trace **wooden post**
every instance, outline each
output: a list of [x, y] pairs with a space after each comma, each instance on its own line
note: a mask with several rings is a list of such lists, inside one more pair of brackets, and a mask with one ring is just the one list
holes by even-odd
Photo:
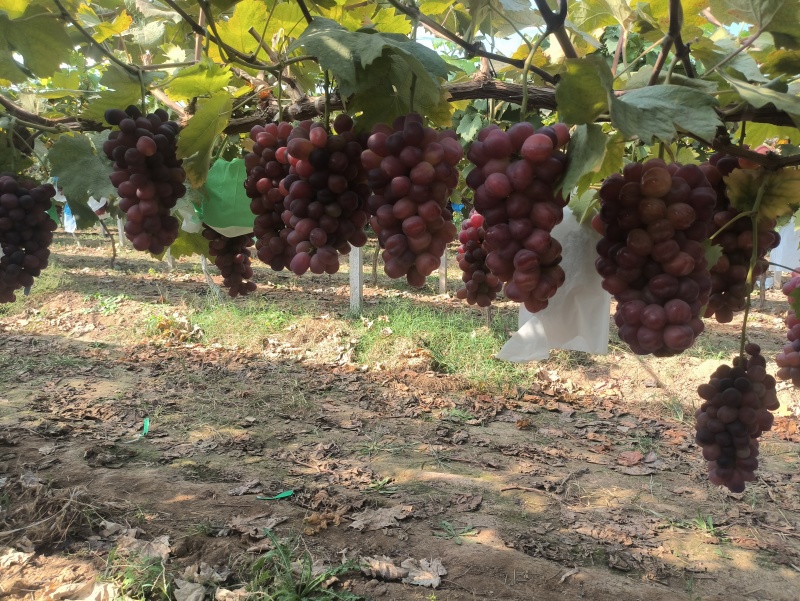
[[120, 248], [125, 248], [125, 244], [124, 225], [122, 217], [118, 217], [117, 220], [119, 243]]
[[363, 295], [363, 253], [361, 247], [351, 247], [351, 251], [349, 254], [349, 272], [350, 294], [350, 310], [354, 313], [360, 313], [362, 309]]
[[447, 248], [445, 248], [441, 260], [440, 266], [438, 271], [439, 277], [439, 293], [444, 295], [447, 291]]

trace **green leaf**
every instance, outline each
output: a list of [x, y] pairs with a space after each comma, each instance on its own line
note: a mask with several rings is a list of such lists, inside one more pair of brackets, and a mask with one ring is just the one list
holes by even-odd
[[439, 15], [450, 9], [454, 5], [454, 0], [424, 0], [419, 4], [419, 8], [422, 13], [430, 16]]
[[384, 33], [393, 33], [407, 35], [411, 33], [412, 25], [409, 19], [404, 14], [399, 14], [392, 8], [386, 8], [378, 11], [371, 20], [377, 30]]
[[[768, 141], [775, 140], [783, 140], [797, 138], [798, 134], [798, 129], [788, 126], [777, 126], [765, 123], [747, 122], [745, 133], [745, 143], [754, 148]], [[740, 128], [734, 138], [738, 139]]]
[[[209, 241], [203, 237], [201, 233], [190, 233], [180, 228], [177, 238], [169, 248], [171, 256], [176, 259], [186, 256], [187, 257], [194, 255], [204, 256], [211, 258], [209, 250]], [[159, 259], [166, 254], [165, 250]]]
[[133, 0], [132, 4], [133, 4], [137, 11], [145, 17], [154, 17], [167, 20], [173, 20], [176, 24], [182, 19], [176, 11], [172, 10], [166, 5], [156, 0], [152, 2], [148, 0]]
[[721, 246], [710, 241], [707, 240], [704, 242], [705, 256], [707, 263], [709, 269], [716, 266], [723, 254], [723, 250]]
[[227, 86], [232, 76], [227, 65], [221, 66], [207, 59], [200, 63], [177, 71], [164, 86], [165, 92], [175, 100], [188, 100], [194, 97], [212, 95]]
[[789, 295], [787, 298], [790, 309], [794, 312], [795, 315], [800, 316], [800, 288], [795, 288]]
[[566, 70], [562, 75], [556, 89], [556, 97], [560, 119], [566, 123], [575, 124], [582, 124], [595, 122], [596, 118], [608, 110], [608, 99], [612, 86], [613, 78], [610, 69], [602, 57], [591, 56], [583, 59], [569, 59], [565, 61]]
[[80, 215], [94, 223], [88, 216], [87, 210], [94, 214], [87, 204], [90, 195], [96, 198], [116, 196], [116, 190], [108, 178], [112, 168], [110, 161], [97, 153], [89, 137], [83, 134], [70, 134], [61, 134], [46, 154], [52, 176], [58, 177], [58, 182], [77, 217]]
[[706, 140], [713, 139], [717, 127], [723, 124], [713, 108], [718, 104], [715, 98], [697, 90], [676, 85], [661, 85], [631, 91], [620, 97], [610, 96], [611, 108], [610, 112], [612, 123], [628, 138], [637, 137], [645, 143], [650, 144], [657, 140], [668, 142], [676, 137], [678, 129], [692, 133]]
[[6, 132], [0, 131], [0, 172], [7, 171], [16, 173], [20, 173], [32, 165], [32, 160], [18, 151], [15, 146], [11, 143], [10, 136], [5, 135]]
[[593, 216], [599, 209], [600, 204], [598, 198], [597, 191], [593, 189], [587, 189], [581, 193], [572, 195], [569, 202], [568, 206], [578, 222], [582, 224], [586, 223], [590, 223]]
[[473, 141], [476, 137], [483, 125], [483, 120], [480, 114], [476, 112], [465, 113], [461, 119], [456, 131], [462, 141]]
[[[40, 77], [48, 77], [57, 70], [64, 59], [72, 50], [73, 44], [65, 30], [62, 20], [52, 18], [50, 14], [41, 12], [27, 17], [22, 21], [11, 21], [4, 15], [0, 15], [0, 54], [6, 54], [9, 58], [12, 52], [16, 52], [23, 57], [25, 69]], [[0, 69], [0, 77], [13, 80], [2, 73], [17, 63], [7, 61]], [[18, 67], [21, 74], [26, 72]]]
[[137, 44], [145, 48], [152, 48], [160, 44], [165, 36], [166, 28], [164, 21], [151, 21], [140, 27], [135, 27], [127, 29], [127, 35], [132, 39], [133, 43]]
[[786, 0], [710, 0], [710, 6], [712, 14], [725, 25], [743, 22], [750, 23], [760, 27], [764, 27], [770, 24], [775, 16]]
[[0, 11], [5, 12], [9, 19], [13, 20], [22, 16], [30, 3], [30, 0], [0, 0]]
[[227, 125], [232, 111], [232, 97], [224, 92], [220, 92], [199, 104], [198, 109], [181, 132], [178, 141], [178, 157], [184, 159], [183, 166], [193, 187], [203, 186], [207, 176], [214, 144], [219, 136]]
[[778, 171], [770, 172], [760, 169], [735, 169], [724, 179], [731, 204], [737, 209], [743, 212], [753, 210], [761, 188], [763, 188], [758, 215], [772, 220], [786, 215], [790, 215], [800, 207], [800, 170], [785, 168]]
[[772, 36], [775, 46], [779, 48], [796, 49], [800, 49], [800, 3], [795, 0], [785, 0], [783, 4], [778, 10], [769, 26], [766, 29]]
[[800, 50], [778, 50], [770, 52], [761, 65], [762, 70], [768, 75], [772, 77], [776, 77], [800, 73]]
[[[104, 114], [107, 109], [116, 108], [122, 109], [132, 104], [137, 105], [141, 102], [142, 94], [141, 83], [138, 77], [121, 68], [115, 64], [110, 64], [100, 80], [100, 84], [108, 89], [101, 92], [87, 103], [87, 107], [81, 115], [82, 118], [104, 123]], [[163, 73], [155, 72], [146, 72], [142, 74], [145, 87], [158, 78], [163, 77]]]
[[776, 91], [765, 86], [756, 86], [730, 77], [723, 73], [721, 76], [730, 83], [743, 99], [754, 107], [759, 108], [772, 103], [777, 109], [787, 112], [796, 126], [800, 127], [800, 97], [793, 95]]
[[577, 185], [579, 195], [584, 193], [591, 185], [601, 181], [613, 173], [621, 172], [623, 165], [623, 158], [625, 150], [625, 141], [623, 137], [618, 131], [610, 135], [606, 135], [606, 147], [604, 157], [600, 168], [594, 171], [586, 173], [579, 181]]
[[601, 168], [606, 150], [606, 138], [602, 126], [595, 124], [582, 124], [577, 126], [571, 136], [567, 153], [569, 161], [561, 186], [569, 195], [581, 178], [588, 173], [596, 172]]
[[[670, 78], [671, 84], [694, 88], [707, 92], [713, 92], [717, 90], [719, 86], [716, 82], [712, 81], [695, 78], [689, 78], [681, 74], [673, 73]], [[654, 68], [650, 65], [646, 65], [632, 74], [625, 84], [625, 89], [628, 90], [647, 87]], [[657, 84], [662, 84], [666, 82], [667, 74], [662, 70], [657, 79]]]

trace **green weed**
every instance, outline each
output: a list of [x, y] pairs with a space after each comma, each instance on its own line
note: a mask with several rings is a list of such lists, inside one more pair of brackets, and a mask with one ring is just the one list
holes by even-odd
[[167, 576], [164, 566], [158, 558], [148, 558], [135, 555], [124, 557], [118, 554], [113, 548], [108, 557], [106, 567], [102, 579], [117, 583], [124, 594], [136, 601], [153, 600], [167, 600], [171, 598], [171, 584]]
[[440, 532], [434, 532], [432, 535], [450, 540], [452, 540], [458, 545], [463, 545], [463, 537], [473, 537], [479, 535], [479, 530], [472, 526], [468, 525], [464, 527], [458, 528], [449, 522], [444, 520], [441, 520], [439, 526]]

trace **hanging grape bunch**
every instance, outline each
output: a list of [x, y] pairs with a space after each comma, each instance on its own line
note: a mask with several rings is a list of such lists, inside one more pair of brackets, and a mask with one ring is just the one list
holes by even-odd
[[567, 201], [554, 189], [565, 168], [568, 157], [560, 149], [566, 146], [570, 138], [568, 127], [560, 123], [535, 130], [531, 123], [517, 123], [505, 131], [493, 124], [479, 132], [477, 140], [470, 148], [467, 157], [475, 166], [465, 180], [474, 191], [474, 208], [484, 217], [486, 264], [491, 273], [505, 283], [504, 294], [511, 300], [523, 303], [530, 312], [543, 310], [566, 278], [560, 264], [562, 247], [550, 234], [555, 225], [561, 222]]
[[627, 164], [622, 175], [614, 174], [603, 182], [600, 191], [601, 209], [592, 224], [604, 237], [598, 242], [596, 268], [603, 279], [602, 287], [614, 296], [618, 304], [614, 318], [621, 338], [636, 354], [675, 355], [689, 348], [704, 328], [699, 312], [708, 300], [711, 284], [703, 242], [707, 240], [712, 224], [713, 210], [717, 202], [717, 194], [700, 168], [694, 165], [666, 164], [658, 158], [642, 163]]
[[[752, 289], [752, 283], [768, 269], [768, 263], [765, 259], [766, 254], [780, 244], [780, 237], [775, 228], [777, 223], [775, 219], [758, 218], [755, 239], [753, 229], [753, 216], [743, 216], [729, 201], [723, 179], [735, 169], [742, 167], [742, 161], [735, 157], [718, 153], [710, 157], [709, 162], [700, 166], [707, 178], [718, 194], [718, 202], [713, 214], [712, 240], [722, 248], [722, 254], [717, 263], [710, 268], [712, 286], [704, 317], [714, 317], [719, 323], [729, 323], [737, 312], [744, 310], [747, 299]], [[757, 260], [754, 266], [751, 285], [746, 284], [755, 242], [757, 246]]]
[[[790, 380], [795, 387], [800, 388], [800, 317], [790, 305], [786, 321], [788, 342], [783, 349], [774, 359], [779, 368], [776, 375], [779, 380]], [[800, 288], [800, 276], [795, 276], [786, 283], [782, 289], [784, 294], [791, 299], [794, 292]]]
[[[269, 123], [264, 126], [256, 125], [250, 130], [250, 136], [254, 143], [252, 151], [245, 156], [247, 175], [244, 185], [247, 194], [252, 200], [250, 206], [251, 210], [256, 217], [254, 223], [254, 234], [257, 239], [256, 248], [258, 258], [276, 271], [280, 271], [288, 267], [294, 254], [294, 249], [286, 240], [291, 231], [283, 221], [285, 191], [281, 190], [281, 182], [289, 173], [289, 164], [285, 157], [287, 140], [293, 126], [285, 121], [279, 124]], [[284, 161], [277, 160], [280, 154]]]
[[251, 235], [242, 235], [231, 238], [224, 236], [203, 223], [203, 237], [209, 241], [209, 251], [221, 273], [223, 277], [223, 287], [227, 288], [229, 296], [233, 298], [255, 291], [257, 287], [255, 283], [249, 281], [253, 275], [250, 258], [251, 254], [249, 248], [253, 246], [253, 240]]
[[289, 134], [286, 152], [276, 152], [278, 159], [290, 164], [290, 172], [279, 185], [286, 194], [282, 219], [289, 231], [284, 240], [295, 250], [289, 266], [296, 275], [301, 275], [310, 269], [314, 273], [336, 273], [339, 268], [339, 255], [349, 254], [351, 245], [359, 248], [367, 242], [364, 227], [369, 219], [364, 207], [369, 193], [365, 173], [360, 160], [362, 148], [353, 131], [353, 121], [348, 115], [339, 114], [332, 125], [336, 134], [330, 136], [321, 122], [304, 121]]
[[36, 277], [47, 267], [50, 254], [49, 246], [53, 239], [53, 232], [58, 226], [47, 213], [55, 193], [54, 187], [49, 184], [38, 186], [35, 181], [20, 179], [9, 173], [2, 173], [0, 177], [0, 304], [16, 301], [15, 290], [32, 286]]
[[696, 443], [702, 447], [704, 459], [708, 461], [709, 479], [713, 484], [725, 486], [733, 492], [743, 492], [746, 482], [756, 479], [754, 473], [758, 466], [759, 438], [762, 432], [771, 430], [774, 419], [772, 412], [780, 407], [775, 390], [775, 379], [765, 371], [766, 361], [760, 353], [760, 346], [751, 343], [744, 346], [748, 357], [741, 356], [735, 359], [732, 367], [724, 364], [717, 368], [708, 383], [698, 387], [698, 394], [704, 401], [696, 413]]
[[465, 300], [472, 305], [476, 304], [480, 307], [488, 307], [502, 288], [502, 283], [497, 276], [491, 273], [486, 266], [485, 260], [487, 254], [484, 248], [485, 234], [483, 217], [473, 209], [469, 217], [462, 222], [462, 230], [459, 236], [460, 245], [458, 249], [457, 260], [463, 273], [462, 280], [465, 284], [456, 294], [459, 299]]
[[463, 155], [463, 150], [454, 132], [447, 130], [439, 132], [424, 125], [420, 114], [412, 113], [396, 120], [392, 126], [381, 124], [375, 126], [367, 143], [368, 148], [362, 154], [363, 165], [368, 172], [372, 194], [367, 203], [371, 225], [378, 237], [379, 244], [383, 249], [384, 271], [392, 280], [405, 276], [411, 286], [422, 287], [430, 274], [440, 266], [441, 258], [448, 244], [456, 238], [457, 230], [452, 221], [452, 213], [447, 207], [447, 200], [458, 182], [457, 166]]
[[105, 121], [120, 128], [111, 132], [102, 149], [108, 158], [114, 161], [114, 172], [109, 176], [120, 197], [119, 207], [126, 215], [125, 234], [136, 250], [160, 254], [176, 240], [180, 222], [169, 212], [186, 192], [184, 184], [186, 175], [176, 154], [179, 125], [169, 120], [166, 111], [159, 109], [145, 117], [135, 106], [129, 106], [126, 110], [110, 109], [105, 113]]

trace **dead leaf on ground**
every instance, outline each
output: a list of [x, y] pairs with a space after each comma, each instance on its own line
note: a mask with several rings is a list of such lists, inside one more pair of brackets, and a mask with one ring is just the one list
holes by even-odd
[[386, 556], [376, 556], [374, 557], [364, 557], [360, 558], [361, 566], [361, 570], [363, 574], [370, 577], [388, 581], [404, 579], [409, 573], [410, 570], [396, 566], [390, 558]]
[[620, 453], [617, 459], [617, 464], [624, 466], [633, 466], [639, 463], [644, 459], [644, 455], [638, 451], [628, 451]]
[[89, 582], [80, 582], [56, 585], [58, 584], [53, 584], [46, 590], [42, 592], [39, 598], [43, 601], [114, 601], [120, 597], [120, 592], [115, 584], [111, 583]]
[[157, 537], [151, 541], [145, 541], [134, 538], [133, 536], [126, 535], [121, 537], [117, 540], [117, 550], [120, 554], [127, 555], [137, 555], [142, 558], [156, 558], [164, 562], [169, 558], [170, 551], [169, 536], [165, 535]]
[[464, 494], [453, 497], [451, 502], [455, 507], [456, 511], [465, 512], [473, 511], [479, 508], [483, 500], [482, 495], [476, 494]]
[[408, 569], [408, 575], [402, 579], [403, 583], [436, 588], [441, 584], [441, 576], [447, 575], [447, 571], [442, 564], [439, 558], [430, 560], [426, 559], [417, 560], [413, 559], [407, 559], [401, 563], [401, 567]]
[[367, 510], [352, 517], [353, 521], [349, 527], [362, 531], [371, 531], [400, 526], [398, 520], [402, 520], [409, 517], [413, 509], [411, 505], [397, 506], [383, 508], [375, 510]]
[[174, 580], [175, 586], [173, 593], [176, 601], [202, 601], [205, 597], [205, 587], [201, 584], [190, 582], [177, 578]]
[[260, 480], [250, 480], [230, 490], [228, 494], [232, 496], [240, 496], [250, 494], [259, 494], [263, 492], [264, 488]]
[[624, 474], [628, 475], [637, 476], [642, 476], [654, 474], [658, 471], [650, 467], [644, 466], [638, 466], [634, 465], [629, 467], [627, 466], [623, 466], [619, 467], [617, 471]]

